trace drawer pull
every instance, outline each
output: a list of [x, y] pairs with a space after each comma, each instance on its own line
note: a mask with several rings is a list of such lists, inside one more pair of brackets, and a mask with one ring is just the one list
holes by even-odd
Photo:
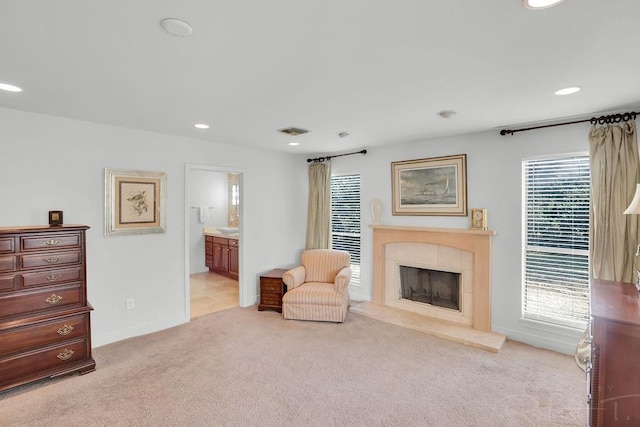
[[54, 246], [59, 244], [60, 242], [61, 244], [61, 240], [51, 239], [43, 242], [45, 243], [43, 244], [50, 246]]
[[46, 275], [46, 280], [49, 281], [55, 281], [61, 278], [63, 276], [60, 274], [55, 274], [47, 276]]
[[49, 264], [54, 264], [59, 262], [60, 260], [60, 258], [56, 258], [52, 257], [50, 258], [43, 258], [43, 261]]
[[56, 356], [61, 360], [66, 360], [72, 357], [75, 351], [68, 349], [65, 348], [64, 351], [63, 351]]
[[57, 303], [61, 300], [62, 300], [62, 296], [56, 295], [55, 293], [45, 299], [45, 303], [46, 302], [51, 305], [55, 305]]
[[62, 336], [66, 336], [67, 335], [73, 331], [74, 327], [70, 325], [64, 324], [63, 327], [59, 328], [57, 331], [58, 334]]

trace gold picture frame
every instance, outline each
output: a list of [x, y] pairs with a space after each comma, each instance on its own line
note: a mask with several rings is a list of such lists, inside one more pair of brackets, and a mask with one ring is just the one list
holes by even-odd
[[431, 215], [454, 216], [467, 216], [466, 165], [466, 154], [392, 162], [392, 215]]
[[166, 232], [166, 216], [165, 212], [166, 190], [166, 173], [105, 168], [105, 236], [128, 234], [162, 233]]

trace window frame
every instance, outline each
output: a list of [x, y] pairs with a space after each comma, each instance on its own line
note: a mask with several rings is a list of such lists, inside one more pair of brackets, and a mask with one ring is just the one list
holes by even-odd
[[[554, 326], [568, 328], [574, 330], [584, 330], [588, 322], [590, 294], [590, 259], [588, 234], [591, 220], [591, 204], [590, 195], [591, 187], [590, 170], [587, 181], [589, 198], [586, 212], [588, 220], [587, 227], [587, 249], [557, 248], [550, 249], [542, 245], [528, 245], [529, 230], [528, 217], [528, 191], [527, 164], [532, 162], [561, 161], [573, 158], [579, 158], [586, 161], [587, 170], [589, 166], [589, 152], [574, 152], [572, 153], [562, 153], [522, 158], [521, 167], [522, 191], [521, 202], [522, 206], [521, 231], [522, 229], [521, 244], [522, 253], [521, 286], [521, 319], [526, 321], [543, 323]], [[546, 314], [527, 311], [527, 290], [528, 285], [527, 274], [533, 270], [528, 270], [528, 264], [527, 253], [535, 251], [544, 252], [551, 254], [586, 256], [586, 268], [580, 268], [581, 274], [576, 276], [586, 275], [586, 281], [581, 284], [586, 286], [586, 296], [583, 300], [586, 304], [586, 315], [581, 319], [556, 317]]]

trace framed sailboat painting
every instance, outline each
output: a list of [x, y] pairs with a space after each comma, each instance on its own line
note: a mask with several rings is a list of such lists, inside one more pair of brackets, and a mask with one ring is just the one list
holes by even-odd
[[393, 162], [392, 163], [392, 215], [432, 215], [455, 216], [467, 216], [466, 167], [466, 154]]

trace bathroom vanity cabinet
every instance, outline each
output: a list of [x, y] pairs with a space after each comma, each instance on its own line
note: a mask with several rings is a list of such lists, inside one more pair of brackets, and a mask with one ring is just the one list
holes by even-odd
[[239, 248], [238, 239], [215, 236], [205, 235], [205, 263], [209, 271], [228, 276], [237, 279], [239, 274]]

